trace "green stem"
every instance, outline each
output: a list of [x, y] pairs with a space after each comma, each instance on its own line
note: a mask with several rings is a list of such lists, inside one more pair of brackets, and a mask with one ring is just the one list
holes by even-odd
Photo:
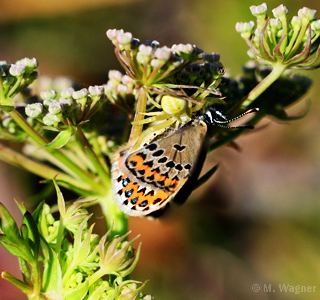
[[41, 163], [35, 161], [1, 144], [0, 145], [0, 159], [10, 164], [24, 169], [30, 172], [46, 179], [52, 179], [58, 174], [58, 178], [61, 182], [60, 184], [67, 187], [69, 186], [63, 182], [65, 182], [82, 190], [89, 191], [93, 191], [93, 187], [86, 182], [82, 182], [68, 175], [63, 173], [59, 170], [53, 168]]
[[13, 111], [9, 113], [12, 119], [18, 124], [20, 128], [30, 136], [35, 142], [39, 147], [44, 146], [48, 144], [48, 141], [42, 136], [31, 126], [30, 126], [17, 110], [13, 110]]
[[3, 86], [3, 81], [1, 75], [0, 78], [0, 100], [5, 100], [5, 98]]
[[[147, 95], [146, 91], [142, 88], [140, 88], [139, 92], [139, 96], [134, 121], [139, 121], [144, 119], [144, 114], [146, 110], [147, 99]], [[133, 125], [132, 128], [130, 136], [129, 142], [133, 142], [138, 139], [142, 132], [143, 126], [143, 124], [139, 125]]]
[[32, 277], [31, 279], [33, 283], [33, 292], [30, 296], [29, 294], [29, 299], [36, 300], [38, 300], [40, 296], [41, 290], [41, 279], [40, 272], [39, 268], [38, 261], [32, 261], [34, 262], [30, 262], [31, 267], [32, 271], [31, 270]]
[[98, 280], [105, 275], [106, 275], [105, 270], [104, 272], [103, 268], [100, 268], [100, 269], [92, 274], [89, 278], [89, 287], [91, 286]]
[[[79, 177], [83, 182], [87, 182], [92, 188], [100, 190], [102, 186], [94, 180], [90, 174], [85, 171], [75, 164], [67, 157], [63, 153], [63, 152], [58, 150], [52, 149], [47, 149], [47, 152], [61, 163], [71, 171], [71, 173], [76, 175], [76, 177]], [[25, 131], [36, 144], [36, 145], [41, 147], [47, 145], [48, 141], [41, 135], [31, 126], [27, 123], [25, 119], [15, 110], [9, 113], [13, 120], [19, 125], [21, 129]]]
[[97, 156], [93, 150], [91, 145], [88, 141], [81, 128], [82, 127], [78, 127], [77, 129], [76, 136], [78, 140], [83, 147], [83, 151], [85, 152], [95, 168], [95, 169], [99, 176], [105, 187], [110, 186], [110, 176], [108, 170], [105, 169], [99, 160]]
[[88, 141], [80, 127], [77, 132], [77, 137], [80, 142], [84, 147], [84, 150], [92, 162], [100, 178], [104, 185], [104, 196], [99, 197], [99, 202], [101, 206], [103, 213], [106, 218], [107, 228], [111, 228], [110, 236], [113, 237], [116, 235], [122, 235], [128, 232], [128, 222], [127, 217], [118, 207], [113, 199], [110, 177], [108, 173], [103, 167]]
[[19, 77], [18, 75], [17, 80], [14, 85], [10, 90], [8, 94], [7, 93], [7, 98], [10, 98], [12, 95], [13, 97], [13, 95], [16, 90], [20, 85], [21, 82], [23, 78], [23, 75], [20, 76]]
[[283, 74], [287, 67], [281, 63], [279, 63], [274, 65], [272, 72], [257, 85], [248, 95], [243, 101], [241, 105], [241, 111], [246, 110], [268, 87], [273, 83]]
[[104, 169], [108, 176], [110, 176], [110, 169], [106, 162], [106, 160], [103, 153], [102, 154], [101, 148], [98, 141], [97, 136], [98, 135], [93, 135], [95, 136], [91, 137], [91, 142], [94, 153], [95, 152], [98, 159], [100, 163]]
[[111, 229], [110, 235], [110, 239], [117, 235], [123, 235], [128, 232], [128, 218], [118, 207], [113, 199], [113, 195], [112, 192], [111, 187], [107, 189], [107, 190], [104, 197], [101, 197], [98, 199], [103, 213], [106, 219], [107, 227], [109, 229]]

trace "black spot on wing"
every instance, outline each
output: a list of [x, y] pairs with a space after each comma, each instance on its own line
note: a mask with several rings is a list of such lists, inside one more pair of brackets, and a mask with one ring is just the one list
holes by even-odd
[[158, 157], [162, 155], [164, 152], [165, 151], [161, 149], [159, 150], [158, 150], [152, 154], [154, 157]]
[[167, 161], [167, 157], [163, 157], [159, 159], [158, 158], [158, 163], [160, 163], [161, 164], [166, 162]]
[[186, 146], [182, 146], [178, 144], [176, 144], [172, 146], [176, 149], [176, 150], [181, 152], [182, 151], [186, 148]]
[[187, 170], [190, 170], [191, 169], [191, 165], [189, 164], [187, 164], [183, 167]]
[[136, 204], [138, 201], [138, 197], [136, 197], [132, 199], [131, 200], [130, 202], [133, 204]]
[[148, 205], [148, 201], [146, 200], [145, 200], [139, 204], [140, 207], [144, 207]]
[[153, 203], [154, 205], [158, 203], [163, 199], [160, 198], [158, 198], [154, 200]]
[[152, 143], [147, 146], [146, 147], [147, 150], [153, 151], [157, 149], [157, 144], [156, 143]]
[[133, 193], [133, 189], [129, 190], [126, 190], [125, 193], [124, 193], [127, 198], [129, 198]]
[[145, 170], [144, 169], [136, 171], [141, 175], [144, 175], [145, 174]]
[[130, 182], [130, 181], [128, 177], [127, 177], [123, 179], [122, 182], [123, 187], [126, 187]]
[[182, 168], [181, 164], [177, 164], [175, 167], [176, 170], [181, 171], [183, 170], [183, 166]]
[[166, 167], [171, 168], [173, 168], [175, 165], [176, 164], [172, 161], [170, 161], [166, 163]]
[[143, 165], [149, 166], [151, 168], [153, 165], [153, 161], [147, 161], [149, 162], [144, 162]]
[[141, 152], [140, 152], [135, 155], [140, 156], [144, 161], [146, 159], [147, 155], [145, 153]]

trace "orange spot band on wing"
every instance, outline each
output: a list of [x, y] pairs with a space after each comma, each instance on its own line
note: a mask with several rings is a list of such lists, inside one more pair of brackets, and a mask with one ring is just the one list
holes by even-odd
[[140, 155], [137, 155], [133, 156], [130, 160], [134, 161], [138, 164], [135, 165], [137, 166], [141, 165], [144, 161], [143, 157], [140, 156]]

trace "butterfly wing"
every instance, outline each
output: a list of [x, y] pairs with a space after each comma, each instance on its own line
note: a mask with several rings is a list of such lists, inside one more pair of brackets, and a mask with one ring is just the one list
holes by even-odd
[[119, 151], [113, 164], [113, 188], [115, 195], [115, 200], [117, 204], [124, 213], [134, 216], [139, 216], [148, 215], [165, 207], [171, 199], [181, 202], [187, 198], [192, 190], [194, 181], [196, 181], [200, 172], [205, 156], [205, 139], [207, 131], [207, 126], [203, 121], [195, 120], [176, 130], [172, 134], [158, 140], [154, 141], [131, 153], [130, 148], [123, 151]]

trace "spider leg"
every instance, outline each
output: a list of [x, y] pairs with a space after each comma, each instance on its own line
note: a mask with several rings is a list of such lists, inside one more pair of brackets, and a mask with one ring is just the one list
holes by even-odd
[[161, 106], [161, 105], [150, 96], [147, 94], [148, 96], [148, 101], [149, 99], [150, 103], [154, 104], [152, 105], [156, 107], [159, 109], [163, 108]]
[[130, 124], [135, 125], [137, 125], [146, 124], [157, 121], [165, 120], [169, 118], [170, 117], [172, 117], [168, 114], [160, 114], [162, 115], [157, 115], [141, 120], [137, 121], [134, 121]]
[[171, 118], [166, 121], [162, 122], [161, 123], [150, 127], [143, 131], [141, 135], [133, 147], [132, 150], [133, 151], [139, 148], [143, 140], [150, 134], [155, 132], [166, 128], [173, 124], [173, 123], [177, 121], [173, 118]]

